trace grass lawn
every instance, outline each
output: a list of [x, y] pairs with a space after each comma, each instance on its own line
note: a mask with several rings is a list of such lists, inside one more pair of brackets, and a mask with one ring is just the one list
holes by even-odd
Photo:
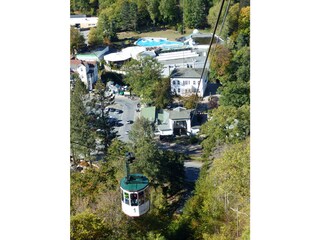
[[[161, 37], [166, 38], [169, 40], [173, 41], [177, 38], [191, 34], [193, 31], [193, 29], [186, 29], [186, 33], [184, 34], [180, 34], [179, 32], [172, 29], [166, 28], [161, 28], [163, 29], [158, 28], [150, 31], [134, 32], [123, 32], [117, 33], [119, 40], [134, 38], [134, 39], [138, 39], [142, 37]], [[206, 30], [200, 30], [200, 32], [205, 33], [211, 32], [213, 30], [209, 29], [204, 29]]]

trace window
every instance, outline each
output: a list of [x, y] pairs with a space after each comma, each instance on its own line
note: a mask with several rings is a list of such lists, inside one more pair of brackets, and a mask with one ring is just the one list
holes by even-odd
[[177, 84], [180, 85], [180, 81], [178, 80], [177, 79]]
[[196, 83], [194, 79], [193, 84], [194, 86]]
[[143, 204], [144, 204], [145, 200], [144, 196], [144, 192], [142, 191], [143, 192], [139, 192], [138, 195], [139, 202], [139, 206]]
[[180, 93], [180, 88], [178, 88], [178, 93]]
[[138, 206], [138, 199], [137, 195], [138, 197], [137, 193], [132, 193], [131, 195], [130, 193], [131, 205], [132, 206]]
[[125, 201], [126, 202], [124, 203], [129, 205], [129, 195], [126, 191], [124, 194]]
[[173, 85], [175, 85], [175, 81], [173, 80], [172, 84], [173, 82]]
[[183, 85], [189, 85], [190, 83], [190, 81], [183, 81]]

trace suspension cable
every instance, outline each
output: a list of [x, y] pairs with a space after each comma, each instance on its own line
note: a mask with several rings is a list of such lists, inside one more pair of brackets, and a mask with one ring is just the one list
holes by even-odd
[[[225, 0], [222, 0], [222, 1], [219, 12], [215, 25], [213, 32], [213, 34], [211, 38], [208, 50], [204, 64], [202, 70], [200, 77], [200, 81], [198, 82], [198, 86], [196, 92], [196, 97], [198, 98], [198, 92], [200, 87], [200, 83], [203, 77], [204, 72], [205, 70], [209, 55], [213, 42], [218, 25], [221, 14]], [[196, 112], [199, 102], [199, 100], [198, 99], [196, 106], [195, 110]], [[191, 123], [193, 119], [195, 114], [193, 114], [191, 119]]]

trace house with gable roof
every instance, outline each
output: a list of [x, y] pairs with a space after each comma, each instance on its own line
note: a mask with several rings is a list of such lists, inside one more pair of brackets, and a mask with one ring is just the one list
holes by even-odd
[[91, 91], [93, 87], [93, 85], [98, 79], [98, 67], [97, 62], [82, 61], [82, 60], [75, 59], [71, 59], [70, 62], [70, 71], [73, 72], [78, 73], [79, 76], [82, 82], [86, 85], [88, 90]]

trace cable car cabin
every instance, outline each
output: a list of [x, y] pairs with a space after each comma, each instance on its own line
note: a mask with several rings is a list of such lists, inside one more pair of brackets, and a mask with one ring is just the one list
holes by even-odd
[[120, 182], [122, 211], [127, 215], [133, 217], [139, 217], [149, 211], [150, 205], [148, 190], [149, 182], [148, 178], [141, 174], [131, 174], [126, 177], [122, 178]]

